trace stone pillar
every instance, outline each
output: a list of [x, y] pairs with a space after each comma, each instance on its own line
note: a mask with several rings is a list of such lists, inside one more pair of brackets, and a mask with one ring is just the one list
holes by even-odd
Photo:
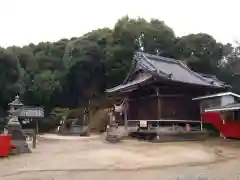
[[111, 142], [117, 142], [119, 140], [118, 137], [117, 131], [118, 125], [115, 120], [115, 117], [112, 112], [108, 115], [110, 115], [110, 121], [107, 128], [106, 137], [106, 141]]
[[15, 145], [16, 145], [16, 149], [18, 153], [29, 153], [31, 152], [26, 142], [26, 138], [22, 129], [22, 127], [20, 123], [18, 118], [20, 114], [21, 110], [21, 108], [23, 105], [19, 99], [19, 98], [20, 97], [16, 96], [14, 101], [10, 103], [9, 104], [10, 108], [9, 113], [10, 119], [7, 126], [8, 130], [8, 133], [11, 137], [11, 143]]

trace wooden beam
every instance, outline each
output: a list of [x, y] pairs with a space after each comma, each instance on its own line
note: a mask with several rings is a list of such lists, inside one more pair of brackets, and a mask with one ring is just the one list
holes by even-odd
[[164, 97], [182, 97], [186, 95], [184, 94], [157, 94], [157, 90], [156, 89], [156, 94], [152, 94], [138, 98], [129, 99], [128, 101], [133, 101], [142, 99], [150, 97], [161, 97], [159, 98]]
[[185, 94], [159, 94], [159, 97], [181, 97], [185, 96]]
[[133, 101], [142, 99], [150, 97], [157, 97], [157, 95], [156, 94], [153, 94], [145, 96], [138, 98], [134, 98], [127, 100], [129, 101]]

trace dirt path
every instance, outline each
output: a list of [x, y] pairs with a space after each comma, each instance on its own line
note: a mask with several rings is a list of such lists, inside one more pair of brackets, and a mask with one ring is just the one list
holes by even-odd
[[222, 179], [237, 180], [239, 170], [240, 162], [238, 158], [240, 154], [239, 147], [240, 142], [226, 142], [218, 141], [202, 142], [154, 143], [141, 142], [133, 140], [125, 140], [117, 144], [108, 144], [103, 142], [101, 138], [97, 136], [93, 136], [89, 138], [73, 137], [61, 137], [53, 135], [45, 135], [46, 140], [40, 139], [37, 149], [32, 153], [0, 160], [0, 179], [11, 180], [24, 180], [37, 179], [41, 180], [56, 179], [78, 179], [109, 180], [107, 179], [116, 180], [124, 177], [138, 180], [145, 179], [174, 179], [174, 177], [180, 177], [184, 180], [194, 180], [200, 177], [214, 179], [221, 177]]

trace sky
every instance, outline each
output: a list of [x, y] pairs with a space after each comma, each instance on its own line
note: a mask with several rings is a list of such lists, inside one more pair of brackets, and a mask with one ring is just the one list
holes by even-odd
[[232, 42], [236, 40], [240, 40], [240, 28], [239, 17], [240, 13], [239, 9], [240, 5], [240, 0], [122, 0], [118, 1], [114, 0], [0, 0], [0, 46], [6, 47], [14, 45], [19, 46], [26, 45], [30, 43], [38, 43], [44, 41], [55, 41], [64, 38], [78, 37], [92, 30], [99, 28], [108, 27], [112, 28], [118, 19], [126, 15], [130, 17], [142, 17], [148, 20], [154, 18], [164, 21], [169, 26], [172, 28], [177, 36], [182, 36], [191, 33], [197, 33], [202, 32], [210, 34], [218, 41], [223, 43]]

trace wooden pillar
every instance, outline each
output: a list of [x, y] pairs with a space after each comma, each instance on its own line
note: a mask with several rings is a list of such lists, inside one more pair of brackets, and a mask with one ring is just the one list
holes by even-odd
[[202, 108], [202, 103], [198, 103], [200, 104], [200, 127], [201, 133], [203, 131], [203, 127], [202, 118], [204, 111], [203, 106]]
[[38, 119], [34, 120], [36, 121], [36, 134], [40, 133], [39, 132], [39, 124]]
[[[159, 87], [156, 87], [157, 101], [157, 117], [159, 121], [161, 118], [161, 105], [160, 98]], [[158, 120], [157, 127], [157, 132], [156, 139], [159, 140], [160, 138], [159, 131], [159, 127], [161, 124], [160, 120], [159, 122]]]
[[127, 117], [128, 105], [128, 101], [127, 99], [125, 103], [127, 104], [125, 104], [124, 115], [124, 124], [126, 131], [128, 128], [128, 121]]
[[88, 108], [88, 112], [87, 123], [86, 121], [87, 125], [89, 125], [92, 117], [91, 104], [91, 98], [89, 101]]
[[37, 134], [36, 133], [38, 132], [34, 131], [33, 133], [32, 146], [34, 148], [36, 148]]
[[158, 121], [161, 117], [161, 104], [160, 100], [159, 87], [156, 87], [157, 101], [157, 115]]

